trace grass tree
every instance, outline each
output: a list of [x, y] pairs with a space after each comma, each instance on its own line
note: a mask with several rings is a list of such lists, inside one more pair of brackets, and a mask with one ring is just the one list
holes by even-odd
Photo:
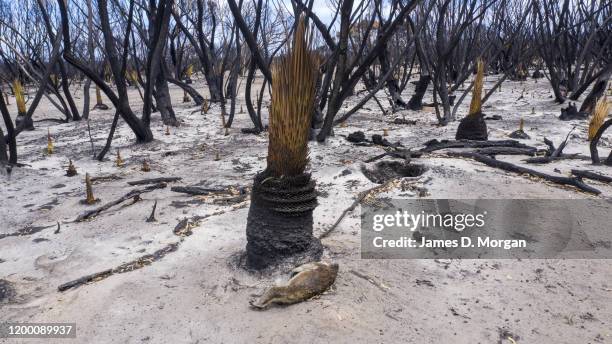
[[[597, 103], [593, 112], [593, 116], [590, 122], [588, 134], [588, 138], [590, 142], [590, 147], [591, 157], [593, 164], [600, 164], [601, 162], [598, 153], [597, 146], [603, 134], [612, 124], [612, 118], [607, 119], [611, 106], [607, 101], [606, 97], [602, 97]], [[605, 162], [605, 165], [612, 166], [612, 150], [611, 150], [608, 157]]]
[[482, 95], [484, 80], [484, 64], [482, 60], [478, 60], [477, 65], [477, 74], [474, 82], [473, 93], [468, 115], [461, 120], [456, 133], [456, 139], [479, 140], [487, 140], [488, 136], [487, 127], [481, 110], [482, 106]]
[[27, 117], [27, 113], [24, 89], [19, 79], [15, 79], [13, 86], [16, 102], [18, 113], [16, 120], [16, 125], [20, 125], [21, 121], [24, 123], [22, 124], [26, 130], [34, 130], [33, 122], [32, 119]]
[[272, 88], [269, 127], [269, 143], [266, 169], [255, 176], [247, 225], [247, 267], [254, 269], [262, 269], [272, 265], [287, 257], [295, 257], [302, 260], [318, 259], [323, 249], [318, 239], [313, 237], [313, 211], [317, 204], [315, 182], [306, 171], [308, 160], [308, 135], [315, 102], [315, 88], [317, 67], [315, 57], [310, 48], [311, 37], [302, 18], [297, 27], [292, 44], [288, 48], [285, 54], [272, 69]]

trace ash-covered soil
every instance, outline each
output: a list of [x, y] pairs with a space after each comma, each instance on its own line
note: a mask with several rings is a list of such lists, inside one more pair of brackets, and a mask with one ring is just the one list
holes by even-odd
[[[345, 218], [324, 240], [325, 258], [341, 265], [334, 288], [319, 297], [293, 306], [272, 308], [264, 312], [250, 310], [248, 301], [277, 280], [287, 279], [287, 270], [268, 275], [255, 275], [236, 267], [235, 259], [244, 250], [248, 200], [235, 191], [250, 186], [254, 174], [266, 167], [267, 135], [243, 135], [239, 129], [251, 126], [247, 114], [239, 113], [227, 137], [221, 127], [220, 108], [215, 104], [205, 116], [191, 103], [182, 104], [182, 91], [172, 88], [173, 100], [181, 126], [167, 131], [156, 113], [153, 119], [154, 142], [137, 145], [125, 123], [120, 122], [111, 150], [103, 162], [93, 161], [87, 122], [36, 122], [37, 129], [18, 136], [20, 161], [27, 166], [13, 169], [11, 176], [0, 176], [0, 322], [77, 322], [78, 343], [284, 343], [288, 342], [373, 343], [612, 343], [612, 266], [608, 260], [360, 260], [359, 207]], [[326, 231], [361, 192], [377, 185], [362, 173], [362, 166], [372, 170], [376, 164], [363, 161], [384, 152], [380, 146], [358, 146], [345, 141], [348, 134], [361, 129], [368, 137], [388, 129], [387, 140], [416, 148], [431, 139], [453, 139], [458, 121], [443, 127], [437, 126], [433, 108], [383, 115], [375, 102], [369, 102], [324, 144], [310, 143], [310, 168], [317, 183], [320, 204], [314, 214], [316, 236]], [[587, 182], [603, 192], [599, 196], [488, 167], [469, 159], [452, 158], [439, 151], [411, 161], [426, 168], [420, 178], [409, 178], [380, 191], [376, 198], [466, 198], [611, 199], [612, 186], [591, 180]], [[487, 121], [490, 139], [507, 139], [523, 117], [530, 139], [521, 142], [544, 149], [544, 136], [558, 145], [575, 125], [565, 152], [588, 155], [587, 121], [562, 122], [558, 118], [561, 106], [553, 102], [546, 82], [529, 80], [523, 83], [508, 81], [483, 107], [487, 116], [500, 115], [503, 120]], [[155, 177], [182, 177], [180, 181], [141, 195], [141, 200], [123, 202], [85, 222], [73, 222], [78, 215], [145, 186], [129, 186], [128, 181]], [[572, 168], [612, 175], [612, 169], [582, 160], [567, 160], [529, 167], [551, 174], [567, 175]], [[104, 143], [114, 112], [94, 110], [91, 114], [91, 137], [97, 153]], [[129, 268], [60, 293], [58, 286], [87, 275], [128, 264]], [[194, 196], [170, 191], [170, 187], [190, 185], [230, 190], [206, 196]], [[115, 176], [93, 182], [93, 191], [100, 202], [90, 206], [80, 203], [85, 198], [84, 177], [87, 171], [92, 177]], [[56, 110], [44, 101], [34, 119], [61, 117]], [[45, 155], [47, 128], [55, 140], [56, 153]], [[606, 157], [612, 145], [609, 136], [601, 139], [600, 155]], [[64, 175], [70, 158], [80, 174], [72, 178]], [[525, 156], [498, 156], [498, 159], [524, 165]], [[126, 164], [121, 168], [113, 163], [118, 149]], [[416, 124], [392, 124], [396, 117], [415, 120]], [[140, 108], [138, 93], [132, 89], [132, 107]], [[156, 222], [146, 221], [156, 200]], [[153, 254], [168, 247], [177, 247], [158, 258]], [[140, 171], [145, 158], [151, 166], [151, 172]], [[497, 77], [489, 76], [484, 88], [491, 87]], [[466, 114], [467, 100], [458, 113], [459, 119]], [[197, 87], [205, 94], [205, 86], [198, 80]], [[346, 109], [358, 101], [356, 97], [348, 102]], [[424, 103], [432, 102], [430, 93]], [[403, 96], [408, 100], [411, 88]]]

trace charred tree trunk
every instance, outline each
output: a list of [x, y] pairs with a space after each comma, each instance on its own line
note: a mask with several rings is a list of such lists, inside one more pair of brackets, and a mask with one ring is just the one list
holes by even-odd
[[188, 84], [177, 79], [175, 79], [167, 75], [166, 77], [168, 82], [169, 82], [176, 85], [185, 91], [192, 98], [196, 105], [202, 105], [204, 101], [204, 99], [200, 93]]
[[158, 110], [163, 111], [162, 118], [169, 123], [176, 122], [168, 92], [166, 79], [162, 76], [162, 58], [169, 27], [169, 23], [173, 1], [171, 0], [160, 0], [156, 7], [153, 1], [149, 9], [149, 34], [148, 50], [146, 70], [147, 77], [145, 87], [142, 120], [147, 126], [150, 124], [150, 119], [152, 104], [153, 89], [156, 89], [155, 96], [157, 101], [161, 100], [163, 104], [157, 103]]
[[[87, 23], [88, 33], [87, 48], [89, 57], [89, 61], [92, 66], [95, 65], [95, 51], [93, 35], [94, 35], [93, 20], [93, 10], [91, 1], [87, 1]], [[87, 78], [85, 82], [83, 90], [84, 94], [83, 109], [82, 114], [82, 118], [86, 120], [89, 118], [90, 106], [90, 93], [91, 79]], [[96, 88], [96, 92], [100, 92], [98, 88]], [[100, 104], [96, 103], [96, 107]]]
[[[391, 70], [391, 76], [386, 80], [387, 87], [391, 96], [393, 107], [395, 110], [395, 106], [400, 106], [406, 109], [407, 105], [406, 102], [402, 99], [401, 95], [401, 91], [399, 87], [398, 82]], [[388, 56], [387, 49], [383, 48], [379, 57], [381, 68], [381, 77], [386, 74], [391, 69], [391, 65]]]
[[323, 125], [317, 136], [317, 141], [321, 142], [325, 141], [325, 138], [330, 135], [332, 131], [334, 118], [341, 106], [340, 94], [343, 82], [345, 78], [348, 65], [348, 60], [347, 52], [349, 39], [350, 25], [350, 19], [353, 2], [352, 0], [344, 0], [340, 10], [340, 27], [338, 47], [338, 53], [333, 56], [337, 60], [336, 67], [327, 110]]
[[[100, 20], [107, 57], [110, 63], [117, 89], [118, 96], [113, 91], [93, 69], [80, 61], [72, 54], [69, 27], [69, 21], [67, 9], [67, 3], [63, 0], [58, 0], [59, 7], [62, 20], [62, 26], [64, 42], [64, 51], [63, 55], [66, 61], [67, 61], [82, 72], [95, 83], [106, 94], [122, 117], [134, 133], [138, 142], [149, 142], [154, 138], [149, 126], [138, 119], [130, 107], [125, 82], [125, 56], [122, 63], [118, 58], [114, 39], [110, 25], [107, 4], [107, 0], [98, 0], [98, 9], [100, 16]], [[130, 1], [130, 13], [128, 19], [128, 31], [131, 27], [133, 12], [134, 0]], [[124, 48], [127, 44], [129, 33], [126, 36]]]
[[[81, 118], [69, 88], [67, 72], [63, 62], [60, 58], [57, 63], [61, 77], [61, 86], [69, 108], [67, 112], [67, 120], [72, 119], [76, 121], [80, 120]], [[40, 9], [47, 32], [50, 41], [55, 41], [55, 35], [46, 9], [42, 1], [43, 0], [38, 0], [38, 4]]]
[[[597, 145], [600, 139], [603, 134], [612, 124], [612, 119], [607, 119], [603, 124], [596, 133], [595, 137], [591, 140], [590, 147], [591, 159], [593, 164], [600, 164], [600, 160], [597, 148]], [[606, 165], [612, 165], [612, 150], [609, 156], [606, 161]]]
[[168, 87], [168, 83], [165, 77], [165, 73], [162, 71], [160, 71], [157, 76], [155, 82], [155, 91], [154, 95], [156, 100], [157, 109], [160, 113], [162, 120], [165, 125], [174, 126], [178, 126], [179, 122], [177, 121], [176, 116], [173, 110], [172, 104]]
[[250, 207], [247, 220], [247, 254], [246, 261], [249, 268], [260, 270], [275, 264], [284, 258], [298, 255], [298, 260], [300, 254], [312, 260], [316, 260], [321, 256], [322, 248], [320, 241], [313, 236], [313, 211], [317, 205], [317, 198], [314, 179], [312, 181], [308, 173], [296, 177], [272, 178], [264, 171], [255, 177], [252, 191]]
[[4, 155], [6, 155], [6, 145], [8, 142], [9, 154], [8, 159], [7, 159], [9, 163], [16, 164], [17, 162], [17, 155], [16, 134], [14, 126], [9, 113], [8, 109], [4, 101], [4, 97], [0, 94], [0, 112], [2, 116], [5, 126], [7, 130], [7, 137], [5, 138], [0, 131], [0, 139], [2, 143], [0, 147], [3, 151]]
[[[0, 126], [0, 163], [5, 162], [5, 163], [8, 162], [8, 158], [7, 147], [4, 137], [4, 134], [2, 129]], [[1, 94], [0, 96], [1, 98]]]
[[249, 116], [253, 122], [254, 126], [257, 131], [263, 131], [263, 124], [261, 118], [255, 110], [252, 99], [252, 85], [255, 77], [256, 65], [254, 61], [251, 61], [249, 65], [249, 69], [247, 74], [247, 78], [245, 84], [245, 102]]
[[608, 84], [608, 80], [612, 74], [612, 63], [607, 67], [605, 72], [598, 78], [590, 93], [586, 97], [581, 106], [579, 111], [582, 112], [591, 113], [595, 107], [597, 101], [604, 93]]
[[421, 75], [416, 85], [414, 93], [408, 103], [408, 108], [412, 110], [417, 111], [422, 110], [423, 107], [422, 102], [424, 96], [427, 90], [428, 86], [431, 81], [431, 76], [427, 74], [423, 74], [425, 75]]
[[109, 150], [113, 139], [114, 133], [116, 129], [118, 122], [119, 116], [119, 112], [117, 111], [116, 110], [113, 120], [108, 137], [107, 138], [105, 145], [103, 148], [96, 157], [97, 161], [102, 161]]

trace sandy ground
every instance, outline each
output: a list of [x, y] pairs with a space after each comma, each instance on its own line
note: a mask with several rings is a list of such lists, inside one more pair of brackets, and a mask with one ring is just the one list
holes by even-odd
[[[171, 185], [250, 186], [253, 175], [264, 168], [268, 135], [242, 135], [238, 129], [251, 126], [246, 113], [237, 114], [234, 126], [225, 137], [217, 105], [204, 116], [193, 103], [182, 103], [182, 92], [172, 87], [174, 105], [182, 125], [167, 136], [157, 113], [153, 117], [154, 142], [137, 146], [127, 126], [121, 122], [106, 162], [92, 160], [86, 122], [36, 122], [37, 129], [18, 136], [20, 161], [28, 166], [14, 169], [10, 177], [0, 175], [0, 235], [21, 231], [19, 235], [0, 238], [0, 322], [77, 322], [77, 343], [396, 343], [612, 343], [612, 267], [609, 260], [360, 260], [359, 209], [353, 212], [322, 242], [326, 248], [324, 259], [340, 263], [340, 272], [333, 289], [317, 298], [289, 307], [276, 307], [261, 313], [250, 309], [247, 302], [270, 285], [288, 277], [285, 271], [262, 277], [235, 267], [235, 257], [244, 250], [248, 201], [235, 204], [217, 204], [212, 197], [194, 197], [162, 189], [142, 195], [142, 201], [118, 205], [87, 222], [73, 223], [77, 215], [96, 206], [83, 206], [85, 171], [93, 176], [118, 175], [121, 179], [94, 183], [94, 194], [104, 203], [119, 198], [133, 188], [126, 181], [161, 176], [178, 176], [184, 179]], [[362, 161], [383, 152], [381, 148], [352, 146], [343, 137], [358, 129], [370, 135], [389, 128], [389, 139], [413, 148], [432, 138], [453, 139], [457, 122], [440, 128], [431, 109], [419, 112], [405, 111], [385, 117], [374, 102], [370, 102], [324, 144], [310, 144], [311, 169], [318, 183], [319, 205], [315, 212], [315, 235], [327, 230], [360, 191], [376, 186], [361, 173]], [[588, 181], [603, 192], [598, 197], [536, 179], [496, 170], [470, 160], [446, 157], [441, 151], [414, 161], [429, 167], [420, 179], [406, 182], [406, 188], [389, 190], [377, 197], [482, 198], [508, 199], [517, 198], [562, 199], [581, 198], [611, 199], [612, 186]], [[545, 81], [507, 82], [485, 106], [486, 115], [500, 114], [504, 120], [488, 122], [491, 139], [503, 139], [517, 128], [521, 116], [531, 139], [524, 142], [544, 149], [543, 136], [558, 144], [575, 124], [566, 152], [588, 154], [587, 122], [563, 122], [557, 119], [561, 107], [553, 102]], [[142, 268], [122, 273], [61, 293], [57, 288], [65, 282], [129, 262], [176, 242], [178, 249]], [[552, 174], [567, 175], [572, 168], [588, 169], [611, 175], [610, 167], [592, 167], [588, 161], [573, 160], [532, 167]], [[90, 125], [96, 152], [103, 144], [114, 112], [93, 110]], [[180, 237], [172, 233], [180, 219], [206, 215], [190, 236]], [[45, 100], [35, 119], [60, 117]], [[45, 155], [47, 128], [55, 140], [56, 154]], [[417, 125], [392, 125], [394, 116], [417, 120]], [[71, 178], [64, 175], [70, 157], [80, 173]], [[601, 155], [606, 157], [612, 145], [609, 136], [602, 139]], [[127, 164], [117, 168], [113, 162], [117, 148]], [[145, 221], [157, 200], [157, 222]], [[152, 172], [140, 172], [143, 158], [150, 161]], [[502, 156], [503, 160], [519, 163], [524, 157]], [[136, 91], [131, 90], [134, 108], [140, 108]], [[4, 340], [8, 343], [29, 343], [37, 340]], [[457, 116], [466, 115], [467, 100]], [[493, 83], [496, 77], [488, 77], [485, 88]], [[516, 100], [524, 88], [524, 99]], [[407, 101], [413, 87], [404, 95]]]

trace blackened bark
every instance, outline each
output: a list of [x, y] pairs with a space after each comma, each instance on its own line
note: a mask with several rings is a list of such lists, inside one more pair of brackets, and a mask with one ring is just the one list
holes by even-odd
[[173, 109], [168, 87], [168, 83], [165, 77], [165, 73], [159, 72], [156, 78], [155, 83], [155, 91], [154, 95], [156, 100], [157, 109], [160, 113], [162, 120], [165, 125], [174, 126], [178, 126], [179, 122], [177, 121], [175, 113]]
[[167, 81], [178, 86], [179, 87], [189, 94], [189, 95], [194, 101], [196, 105], [202, 105], [204, 101], [204, 99], [199, 92], [189, 85], [188, 84], [177, 79], [172, 78], [171, 76], [167, 75]]
[[[262, 72], [265, 78], [271, 83], [272, 79], [272, 74], [260, 52], [257, 45], [257, 39], [253, 35], [249, 27], [242, 16], [240, 9], [234, 0], [228, 0], [228, 4], [238, 27], [243, 35], [245, 42], [249, 48], [253, 59]], [[256, 18], [260, 17], [261, 13], [261, 0], [259, 0], [258, 3], [256, 13]], [[256, 27], [259, 20], [256, 19]], [[254, 30], [255, 34], [258, 30]]]
[[322, 247], [320, 241], [313, 236], [313, 211], [317, 204], [317, 198], [314, 181], [306, 174], [294, 177], [287, 177], [279, 179], [269, 177], [265, 171], [256, 175], [254, 180], [246, 231], [247, 236], [246, 259], [247, 266], [252, 269], [259, 270], [272, 266], [287, 258], [303, 256], [307, 261], [318, 260], [322, 253]]
[[6, 149], [4, 145], [8, 143], [10, 155], [8, 157], [8, 161], [13, 164], [17, 164], [17, 155], [16, 134], [14, 126], [10, 116], [10, 114], [4, 101], [4, 97], [0, 94], [0, 112], [3, 118], [4, 123], [7, 130], [7, 136], [5, 139], [4, 135], [0, 136], [4, 148], [0, 147], [0, 149], [4, 149], [2, 152], [6, 153]]
[[340, 27], [338, 49], [338, 53], [333, 55], [336, 60], [337, 58], [336, 69], [327, 111], [322, 128], [317, 137], [317, 141], [323, 142], [327, 136], [331, 134], [334, 118], [340, 108], [341, 102], [340, 98], [342, 85], [346, 75], [347, 66], [348, 62], [347, 59], [350, 23], [350, 18], [352, 10], [353, 0], [344, 0], [340, 10]]
[[[18, 114], [17, 119], [21, 119], [18, 122], [13, 134], [15, 138], [22, 130], [34, 130], [32, 117], [43, 95], [44, 95], [48, 85], [49, 77], [53, 71], [53, 67], [60, 57], [60, 51], [62, 36], [63, 35], [59, 34], [56, 37], [51, 54], [51, 57], [43, 75], [37, 92], [30, 105], [26, 114]], [[69, 115], [66, 113], [67, 121]], [[58, 97], [59, 101], [63, 98]]]
[[238, 83], [238, 78], [240, 71], [241, 48], [240, 33], [236, 25], [233, 29], [235, 34], [235, 38], [236, 56], [234, 60], [233, 66], [230, 71], [226, 94], [230, 99], [230, 111], [228, 119], [226, 125], [228, 128], [232, 125], [236, 110], [236, 103]]
[[[260, 117], [253, 107], [252, 96], [251, 91], [257, 65], [263, 63], [263, 57], [259, 56], [259, 51], [255, 51], [251, 50], [251, 57], [247, 74], [245, 89], [245, 102], [249, 116], [253, 122], [254, 126], [257, 131], [263, 131], [263, 124]], [[258, 34], [261, 20], [262, 0], [258, 0], [257, 4], [255, 21], [252, 39], [256, 41]], [[268, 80], [272, 81], [271, 73]], [[245, 39], [248, 43], [249, 39], [245, 36]], [[232, 0], [229, 0], [231, 5]], [[251, 45], [248, 46], [251, 49]], [[262, 61], [259, 61], [260, 58]]]
[[[4, 134], [2, 129], [0, 126], [0, 162], [8, 162], [8, 158], [7, 147], [6, 143], [4, 139]], [[1, 97], [2, 97], [1, 93], [0, 96]]]
[[96, 158], [97, 160], [102, 161], [109, 150], [111, 145], [116, 127], [118, 123], [119, 113], [120, 112], [116, 111], [113, 120], [108, 137], [107, 138], [105, 145], [101, 151], [99, 153]]
[[90, 92], [91, 80], [87, 79], [84, 84], [83, 89], [83, 105], [82, 118], [85, 120], [89, 119], [90, 103]]
[[[120, 63], [115, 46], [114, 38], [110, 26], [107, 5], [107, 0], [98, 0], [98, 7], [107, 57], [110, 63], [117, 89], [117, 95], [92, 68], [78, 60], [71, 52], [71, 45], [69, 27], [69, 22], [65, 0], [58, 0], [59, 7], [62, 20], [62, 26], [64, 42], [64, 51], [63, 56], [67, 61], [82, 72], [89, 78], [106, 94], [122, 117], [134, 133], [138, 142], [149, 142], [154, 138], [149, 126], [140, 121], [132, 111], [129, 104], [124, 76], [124, 63]], [[128, 30], [131, 26], [133, 12], [134, 0], [130, 0], [130, 13], [128, 19]]]
[[597, 101], [604, 93], [608, 84], [608, 80], [612, 74], [612, 62], [606, 68], [604, 72], [600, 75], [592, 89], [583, 102], [580, 108], [580, 112], [591, 113], [595, 106]]
[[[80, 120], [81, 118], [73, 98], [70, 92], [66, 70], [65, 66], [62, 60], [60, 58], [57, 62], [59, 69], [61, 77], [61, 87], [68, 104], [70, 117], [66, 119], [72, 119], [76, 121]], [[42, 1], [43, 0], [38, 0], [37, 2], [41, 11], [41, 12], [46, 29], [50, 41], [55, 41], [55, 35], [52, 28], [48, 13]]]
[[461, 120], [457, 129], [456, 136], [456, 140], [482, 140], [486, 141], [488, 139], [488, 135], [487, 126], [482, 113], [479, 113], [474, 115], [469, 115], [465, 117]]
[[[146, 69], [147, 76], [145, 86], [143, 110], [142, 120], [145, 125], [149, 126], [152, 106], [153, 87], [162, 87], [155, 92], [157, 102], [159, 97], [164, 104], [157, 103], [158, 110], [163, 111], [162, 115], [164, 122], [172, 122], [174, 115], [167, 90], [167, 81], [162, 75], [160, 80], [160, 75], [162, 71], [161, 61], [168, 33], [171, 8], [173, 4], [173, 0], [160, 0], [155, 9], [151, 5], [149, 11], [149, 33], [150, 31]], [[163, 107], [165, 108], [162, 110], [158, 108]]]
[[431, 81], [431, 76], [427, 74], [422, 74], [419, 79], [416, 85], [414, 93], [408, 103], [408, 108], [412, 110], [417, 111], [422, 110], [423, 107], [422, 102], [424, 96], [427, 90], [428, 86]]
[[591, 113], [595, 107], [597, 101], [603, 94], [605, 92], [608, 80], [601, 80], [596, 83], [591, 91], [587, 96], [583, 102], [580, 108], [579, 112], [587, 113]]
[[[607, 119], [603, 124], [596, 133], [595, 137], [591, 140], [590, 147], [591, 159], [593, 164], [600, 164], [600, 159], [598, 154], [597, 145], [600, 139], [603, 134], [612, 124], [612, 119]], [[606, 163], [607, 165], [610, 160], [611, 160], [609, 156], [606, 162]], [[612, 156], [612, 152], [611, 150], [610, 156]]]
[[[400, 90], [398, 82], [393, 73], [389, 77], [386, 82], [391, 98], [394, 109], [397, 105], [406, 108], [407, 106], [406, 102], [402, 99]], [[389, 59], [387, 55], [387, 48], [383, 48], [379, 57], [381, 69], [381, 76], [387, 74], [387, 72], [391, 70], [391, 65]]]
[[[93, 10], [91, 1], [87, 1], [87, 21], [88, 33], [87, 48], [89, 57], [89, 61], [92, 66], [95, 65], [95, 50], [93, 37], [94, 33], [93, 22]], [[82, 118], [86, 120], [89, 118], [90, 106], [90, 93], [91, 79], [87, 78], [84, 85], [84, 101], [82, 114]], [[95, 105], [98, 106], [98, 104]]]

